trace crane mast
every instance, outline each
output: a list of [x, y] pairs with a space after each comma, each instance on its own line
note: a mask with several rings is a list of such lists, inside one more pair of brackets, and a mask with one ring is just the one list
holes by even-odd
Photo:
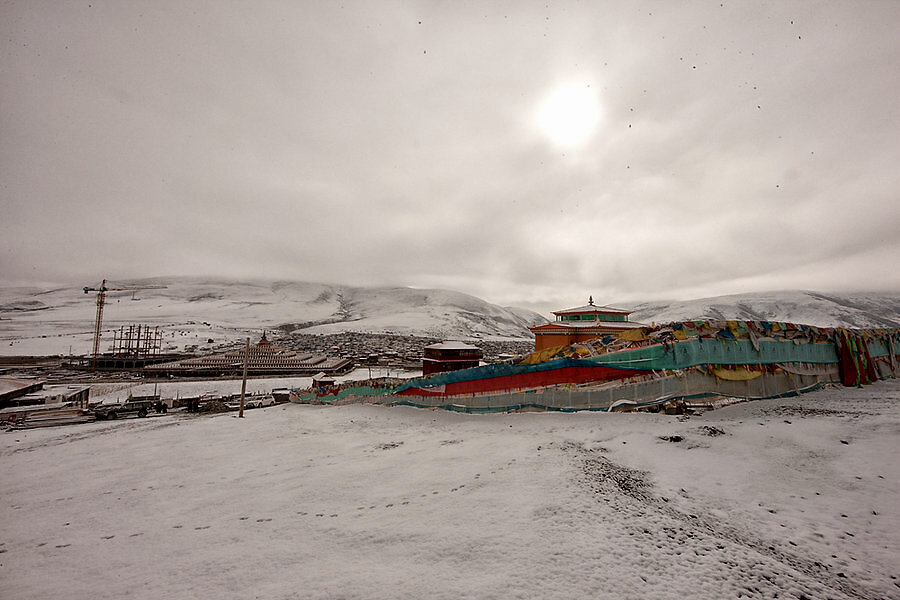
[[[104, 279], [97, 296], [97, 304], [92, 354], [93, 360], [92, 369], [96, 369], [96, 362], [99, 351], [102, 318], [105, 301], [106, 281]], [[84, 293], [87, 293], [87, 288]]]

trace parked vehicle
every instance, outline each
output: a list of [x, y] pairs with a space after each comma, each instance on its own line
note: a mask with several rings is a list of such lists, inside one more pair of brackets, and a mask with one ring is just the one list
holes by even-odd
[[134, 400], [116, 404], [102, 404], [94, 407], [93, 411], [97, 419], [115, 419], [121, 417], [129, 416], [146, 417], [150, 410], [154, 410], [154, 402], [149, 400]]
[[245, 398], [244, 407], [245, 409], [260, 408], [276, 404], [274, 396], [270, 394], [267, 394], [262, 396], [253, 396]]

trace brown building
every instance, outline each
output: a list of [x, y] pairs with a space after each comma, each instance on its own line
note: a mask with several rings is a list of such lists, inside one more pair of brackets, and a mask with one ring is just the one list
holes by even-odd
[[429, 345], [424, 348], [423, 369], [423, 375], [465, 369], [479, 366], [483, 353], [481, 349], [461, 342], [452, 341]]
[[568, 345], [636, 328], [645, 327], [645, 324], [628, 321], [630, 311], [606, 306], [595, 306], [590, 296], [588, 305], [553, 312], [556, 318], [553, 322], [530, 328], [535, 336], [535, 352], [549, 348]]

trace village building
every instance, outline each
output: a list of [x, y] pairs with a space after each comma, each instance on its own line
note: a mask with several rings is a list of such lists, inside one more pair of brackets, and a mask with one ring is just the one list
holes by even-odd
[[312, 387], [316, 389], [326, 389], [334, 387], [336, 383], [335, 377], [329, 375], [323, 372], [320, 372], [313, 376], [312, 381]]
[[0, 377], [0, 408], [24, 404], [37, 404], [38, 402], [33, 402], [23, 401], [22, 398], [28, 394], [34, 393], [42, 390], [44, 386], [44, 382], [33, 379], [22, 379], [16, 378]]
[[90, 386], [75, 384], [71, 385], [63, 384], [55, 384], [51, 385], [46, 385], [39, 391], [33, 392], [21, 397], [19, 404], [53, 404], [57, 403], [86, 408], [89, 406]]
[[90, 386], [86, 385], [46, 384], [45, 382], [34, 379], [23, 379], [0, 377], [0, 409], [9, 407], [57, 404], [66, 404], [87, 408], [89, 399]]
[[647, 325], [627, 320], [632, 311], [606, 306], [595, 306], [591, 295], [588, 305], [552, 312], [556, 317], [555, 321], [542, 325], [529, 328], [535, 334], [535, 351], [577, 343], [645, 326]]
[[423, 375], [466, 369], [479, 366], [483, 353], [480, 348], [456, 341], [449, 341], [425, 346], [423, 361]]

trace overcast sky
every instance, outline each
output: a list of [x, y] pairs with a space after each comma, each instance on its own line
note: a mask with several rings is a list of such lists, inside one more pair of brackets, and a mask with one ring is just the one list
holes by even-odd
[[574, 306], [593, 298], [607, 304], [781, 289], [900, 290], [900, 1], [825, 2], [601, 2], [336, 2], [22, 1], [2, 3], [0, 75], [0, 270], [5, 281], [75, 281], [82, 285], [146, 276], [197, 275], [450, 288], [502, 304]]

